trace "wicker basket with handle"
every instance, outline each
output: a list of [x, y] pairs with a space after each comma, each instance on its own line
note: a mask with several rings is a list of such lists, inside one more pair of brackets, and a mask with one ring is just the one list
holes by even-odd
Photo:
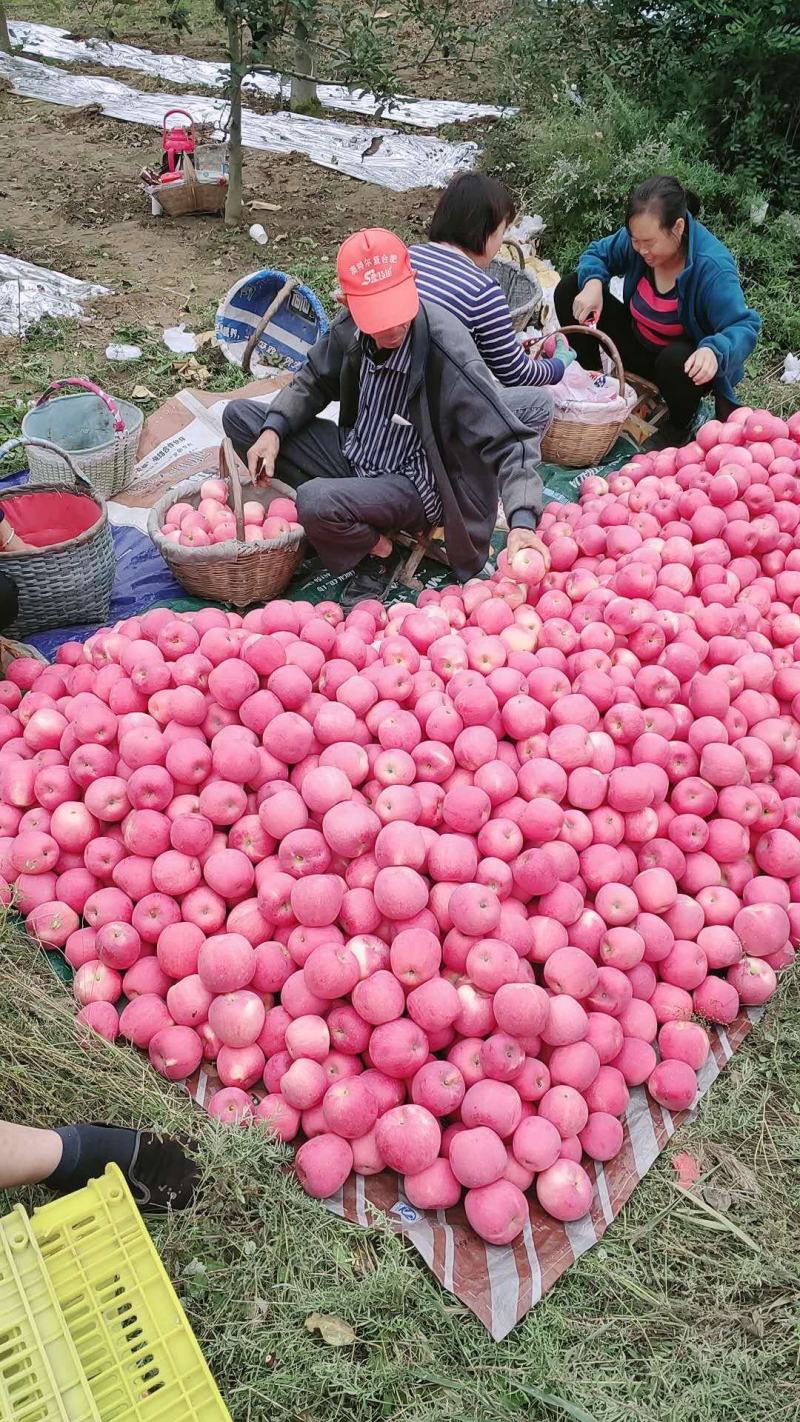
[[[9, 503], [38, 498], [42, 505], [41, 516], [37, 513], [36, 521], [40, 527], [57, 527], [58, 509], [53, 500], [78, 497], [94, 505], [91, 524], [77, 535], [42, 547], [1, 555], [0, 566], [17, 587], [19, 606], [18, 615], [13, 625], [3, 630], [7, 637], [22, 637], [35, 632], [87, 623], [102, 623], [108, 618], [115, 567], [114, 547], [105, 503], [83, 476], [70, 455], [49, 442], [13, 438], [0, 447], [0, 458], [22, 446], [46, 452], [50, 460], [61, 460], [62, 477], [58, 489], [50, 483], [34, 483], [9, 489], [2, 500]], [[74, 481], [74, 489], [69, 483], [69, 473]]]
[[511, 262], [498, 255], [490, 264], [487, 272], [501, 287], [509, 305], [513, 327], [517, 332], [525, 330], [541, 306], [542, 298], [542, 288], [536, 277], [526, 266], [524, 253], [520, 245], [513, 239], [508, 238], [504, 244], [514, 252], [517, 261]]
[[[611, 450], [631, 412], [626, 412], [623, 418], [599, 424], [584, 424], [557, 412], [542, 440], [542, 457], [547, 462], [569, 468], [585, 468], [599, 462]], [[620, 355], [613, 341], [602, 331], [588, 327], [571, 325], [548, 334], [576, 334], [594, 336], [607, 351], [614, 363], [616, 377], [619, 383], [620, 392], [624, 392], [626, 385], [625, 373]]]
[[[142, 411], [127, 401], [115, 401], [95, 384], [82, 378], [66, 378], [52, 383], [22, 420], [22, 437], [30, 442], [29, 463], [31, 477], [40, 484], [61, 485], [64, 479], [62, 451], [68, 453], [84, 477], [101, 498], [111, 498], [125, 489], [132, 479], [143, 420]], [[57, 457], [51, 454], [48, 444], [43, 441], [57, 445]], [[66, 389], [71, 393], [56, 395]]]
[[170, 182], [161, 182], [147, 187], [148, 194], [154, 198], [168, 216], [177, 217], [193, 213], [212, 214], [221, 212], [225, 208], [228, 186], [227, 177], [223, 174], [214, 179], [200, 178], [188, 153], [184, 157], [181, 176]]
[[[148, 519], [148, 532], [176, 579], [190, 594], [242, 608], [268, 601], [284, 591], [303, 557], [305, 538], [303, 532], [292, 532], [275, 539], [246, 543], [244, 528], [243, 493], [232, 445], [226, 438], [220, 448], [219, 473], [229, 486], [238, 535], [235, 540], [199, 548], [184, 547], [164, 537], [163, 526], [168, 511], [175, 502], [187, 502], [197, 507], [201, 499], [200, 490], [209, 474], [197, 475], [174, 486], [153, 506]], [[248, 499], [259, 502], [267, 509], [277, 495], [294, 498], [294, 490], [274, 479], [267, 488], [248, 488]]]

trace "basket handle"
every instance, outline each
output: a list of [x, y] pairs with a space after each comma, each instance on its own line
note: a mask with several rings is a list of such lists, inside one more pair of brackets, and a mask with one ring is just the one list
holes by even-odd
[[[191, 136], [194, 140], [194, 120], [192, 114], [181, 108], [176, 107], [165, 112], [162, 122], [162, 135], [166, 133], [167, 129], [166, 120], [173, 115], [180, 115], [188, 119], [191, 127]], [[174, 125], [171, 127], [177, 127], [180, 125]]]
[[37, 438], [13, 437], [0, 446], [0, 459], [3, 459], [15, 449], [33, 447], [45, 449], [63, 459], [72, 474], [76, 487], [80, 487], [94, 499], [102, 504], [104, 502], [91, 483], [77, 466], [70, 454], [51, 441]]
[[36, 409], [47, 402], [57, 390], [69, 387], [79, 387], [99, 397], [106, 405], [113, 418], [115, 434], [122, 434], [125, 430], [125, 424], [119, 413], [118, 409], [112, 398], [97, 385], [85, 378], [71, 377], [58, 380], [52, 382], [36, 402]]
[[608, 335], [599, 329], [581, 325], [569, 325], [548, 333], [533, 345], [532, 351], [538, 351], [545, 340], [551, 335], [566, 334], [577, 334], [595, 337], [605, 349], [613, 361], [615, 366], [616, 376], [620, 387], [620, 391], [623, 395], [626, 383], [624, 367], [617, 347]]
[[197, 180], [195, 167], [189, 154], [187, 152], [184, 156], [183, 171], [184, 186], [190, 190], [192, 194], [192, 199], [196, 201]]
[[282, 307], [299, 283], [296, 277], [290, 275], [254, 328], [246, 344], [242, 357], [241, 369], [247, 374], [251, 374], [251, 360], [258, 342], [274, 314]]
[[520, 243], [514, 238], [510, 237], [505, 237], [502, 246], [510, 249], [514, 254], [519, 264], [520, 270], [524, 271], [526, 265], [524, 253]]
[[230, 482], [236, 526], [237, 540], [241, 543], [245, 542], [245, 533], [243, 503], [243, 493], [234, 450], [230, 439], [226, 437], [221, 443], [219, 455], [219, 468], [220, 476]]

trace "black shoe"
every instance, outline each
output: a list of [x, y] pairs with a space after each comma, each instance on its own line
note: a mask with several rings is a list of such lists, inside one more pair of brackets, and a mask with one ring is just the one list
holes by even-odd
[[339, 601], [343, 610], [348, 613], [360, 602], [366, 600], [382, 600], [390, 584], [392, 573], [391, 561], [369, 555], [358, 564], [351, 578], [342, 591]]
[[199, 1176], [197, 1164], [176, 1139], [160, 1138], [149, 1132], [139, 1131], [131, 1162], [125, 1174], [135, 1202], [142, 1212], [163, 1214], [171, 1210], [182, 1210], [190, 1205], [197, 1191]]
[[56, 1128], [62, 1142], [62, 1155], [58, 1166], [44, 1183], [56, 1193], [63, 1194], [82, 1188], [93, 1178], [99, 1178], [111, 1162], [115, 1163], [123, 1173], [136, 1204], [142, 1212], [162, 1213], [186, 1208], [194, 1198], [199, 1182], [199, 1169], [189, 1153], [192, 1144], [168, 1137], [160, 1138], [151, 1132], [108, 1126], [98, 1123], [84, 1123]]
[[644, 452], [654, 452], [669, 448], [680, 448], [691, 442], [694, 437], [694, 431], [691, 425], [680, 426], [667, 419], [659, 425], [654, 436], [643, 445]]

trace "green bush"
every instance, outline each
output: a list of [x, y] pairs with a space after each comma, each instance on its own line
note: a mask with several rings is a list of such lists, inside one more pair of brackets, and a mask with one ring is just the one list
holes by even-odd
[[800, 11], [796, 0], [662, 0], [658, 5], [642, 5], [640, 0], [514, 0], [502, 55], [502, 85], [506, 97], [532, 113], [552, 94], [577, 93], [590, 108], [604, 105], [604, 86], [609, 80], [620, 92], [657, 113], [664, 124], [684, 112], [691, 114], [695, 151], [710, 158], [718, 167], [762, 186], [785, 208], [796, 208], [800, 189]]
[[525, 211], [540, 212], [547, 223], [545, 253], [563, 273], [573, 268], [587, 242], [616, 230], [623, 221], [625, 198], [631, 186], [655, 172], [672, 172], [702, 197], [702, 221], [729, 246], [739, 263], [747, 299], [764, 318], [763, 334], [752, 368], [759, 373], [774, 367], [787, 350], [800, 351], [800, 305], [796, 300], [800, 273], [800, 219], [788, 214], [774, 214], [770, 206], [762, 220], [766, 198], [749, 176], [723, 172], [702, 156], [694, 121], [689, 114], [678, 114], [665, 124], [653, 110], [622, 98], [607, 82], [601, 103], [577, 105], [570, 97], [542, 95], [536, 111], [494, 128], [487, 152], [487, 163], [516, 190]]

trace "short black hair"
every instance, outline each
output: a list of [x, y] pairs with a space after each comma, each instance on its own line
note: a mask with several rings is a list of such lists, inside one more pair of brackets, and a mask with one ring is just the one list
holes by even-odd
[[430, 241], [451, 243], [475, 254], [482, 254], [491, 235], [503, 221], [511, 222], [516, 215], [516, 203], [509, 189], [498, 179], [479, 173], [463, 173], [452, 179], [442, 194], [431, 220], [429, 235]]
[[700, 199], [692, 190], [684, 187], [676, 177], [669, 175], [657, 175], [638, 184], [629, 195], [626, 214], [626, 226], [633, 217], [645, 212], [654, 212], [662, 229], [672, 229], [680, 218], [686, 220], [687, 215], [697, 216], [701, 207]]

